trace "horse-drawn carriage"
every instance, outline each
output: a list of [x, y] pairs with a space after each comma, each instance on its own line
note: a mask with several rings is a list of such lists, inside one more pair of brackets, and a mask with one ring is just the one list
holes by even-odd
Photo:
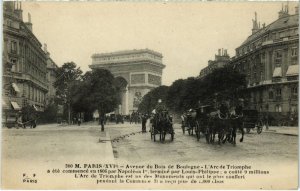
[[208, 105], [204, 105], [206, 106], [202, 106], [196, 109], [191, 109], [181, 116], [182, 120], [182, 126], [183, 135], [187, 130], [189, 135], [193, 135], [195, 131], [195, 133], [198, 141], [200, 139], [200, 135], [201, 133], [207, 135], [208, 131], [209, 119], [209, 115], [212, 110], [212, 107]]
[[170, 134], [171, 135], [171, 139], [173, 142], [174, 136], [174, 131], [173, 126], [172, 119], [169, 115], [167, 111], [160, 111], [162, 112], [155, 113], [152, 118], [151, 121], [152, 125], [150, 131], [151, 135], [151, 139], [153, 139], [153, 141], [156, 141], [156, 135], [159, 134], [160, 136], [160, 141], [164, 141], [165, 139], [166, 134]]
[[260, 116], [258, 111], [256, 110], [243, 110], [243, 124], [242, 122], [243, 128], [245, 128], [247, 133], [249, 133], [251, 129], [256, 129], [256, 130], [259, 135], [262, 131], [263, 125], [264, 127], [264, 122], [262, 116]]
[[188, 110], [193, 111], [197, 114], [191, 115], [182, 116], [182, 129], [184, 134], [186, 128], [188, 128], [189, 134], [193, 135], [194, 130], [196, 135], [198, 141], [199, 141], [201, 133], [205, 135], [206, 141], [208, 143], [213, 143], [215, 140], [215, 136], [218, 135], [218, 143], [224, 143], [227, 141], [235, 144], [236, 134], [238, 129], [242, 132], [242, 137], [240, 140], [242, 143], [244, 132], [242, 126], [243, 116], [232, 113], [222, 111], [222, 112], [209, 105], [205, 105], [207, 106], [202, 106], [194, 110]]
[[182, 120], [182, 127], [181, 125], [182, 129], [184, 135], [187, 130], [189, 135], [193, 135], [194, 133], [194, 131], [195, 127], [199, 124], [197, 124], [198, 122], [196, 117], [197, 115], [197, 111], [193, 109], [190, 109], [181, 116]]

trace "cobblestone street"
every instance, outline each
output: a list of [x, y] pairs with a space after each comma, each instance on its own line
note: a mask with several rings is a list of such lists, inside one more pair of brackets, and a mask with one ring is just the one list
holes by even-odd
[[[284, 134], [276, 133], [277, 126], [259, 134], [254, 131], [245, 134], [244, 142], [240, 143], [238, 140], [241, 136], [239, 133], [237, 136], [237, 144], [233, 145], [228, 143], [220, 145], [215, 144], [211, 145], [206, 143], [204, 135], [201, 136], [200, 141], [197, 141], [196, 137], [187, 134], [183, 134], [179, 124], [175, 124], [175, 138], [172, 143], [170, 135], [166, 135], [166, 141], [162, 143], [158, 141], [154, 142], [150, 137], [150, 133], [140, 133], [141, 129], [141, 125], [131, 124], [125, 124], [116, 126], [117, 125], [108, 126], [107, 129], [110, 133], [111, 139], [114, 140], [112, 143], [114, 151], [114, 155], [117, 161], [137, 163], [146, 161], [153, 162], [158, 162], [158, 158], [160, 163], [179, 163], [177, 162], [190, 163], [204, 161], [233, 161], [237, 160], [244, 161], [284, 161], [288, 160], [295, 161], [298, 157], [298, 137]], [[131, 134], [133, 132], [137, 132], [139, 133]], [[159, 135], [157, 135], [157, 140], [159, 139]]]
[[[245, 135], [243, 143], [238, 142], [235, 146], [228, 143], [222, 145], [214, 144], [207, 144], [203, 136], [198, 142], [195, 137], [187, 134], [183, 134], [179, 124], [175, 124], [175, 137], [174, 141], [170, 141], [170, 135], [166, 135], [166, 141], [162, 143], [158, 141], [154, 142], [150, 137], [150, 133], [141, 133], [141, 124], [108, 124], [105, 128], [105, 132], [101, 132], [99, 124], [93, 123], [87, 123], [80, 126], [41, 125], [34, 129], [2, 129], [2, 165], [3, 173], [7, 174], [5, 182], [11, 185], [21, 180], [17, 179], [9, 179], [12, 175], [20, 178], [23, 173], [35, 173], [39, 172], [39, 177], [45, 176], [42, 180], [51, 187], [51, 182], [47, 182], [49, 176], [40, 173], [45, 172], [50, 168], [62, 168], [68, 163], [72, 164], [93, 163], [140, 164], [196, 164], [253, 165], [253, 168], [270, 170], [272, 174], [270, 181], [274, 181], [274, 175], [279, 174], [287, 180], [294, 184], [294, 179], [297, 175], [298, 163], [298, 136], [288, 132], [297, 132], [297, 128], [280, 128], [284, 132], [280, 134], [279, 127], [272, 127], [267, 131], [263, 131], [260, 135], [253, 131]], [[52, 180], [60, 181], [61, 176], [52, 176]], [[261, 182], [257, 182], [258, 186], [262, 186]], [[263, 183], [268, 185], [268, 179]], [[83, 189], [85, 183], [82, 182]]]

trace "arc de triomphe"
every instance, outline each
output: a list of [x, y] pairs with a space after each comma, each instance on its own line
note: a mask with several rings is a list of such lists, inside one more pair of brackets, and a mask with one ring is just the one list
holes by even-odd
[[142, 97], [152, 89], [161, 85], [162, 71], [166, 66], [162, 63], [162, 54], [152, 50], [146, 49], [142, 49], [138, 50], [127, 50], [108, 53], [92, 54], [92, 63], [89, 67], [92, 69], [100, 68], [109, 70], [114, 76], [122, 86], [123, 90], [121, 94], [121, 103], [116, 111], [121, 114], [125, 115], [129, 114], [138, 109], [138, 105], [141, 101]]

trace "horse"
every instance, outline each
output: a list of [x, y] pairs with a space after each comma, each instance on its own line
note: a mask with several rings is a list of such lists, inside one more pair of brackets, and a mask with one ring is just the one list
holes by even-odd
[[244, 133], [243, 122], [243, 115], [239, 115], [235, 114], [237, 115], [231, 115], [232, 132], [232, 138], [231, 142], [232, 144], [236, 144], [236, 134], [237, 130], [240, 130], [242, 135], [241, 139], [240, 137], [240, 142], [243, 142], [244, 136], [245, 131]]
[[214, 143], [215, 139], [215, 135], [218, 134], [218, 144], [224, 143], [227, 141], [229, 141], [232, 133], [232, 129], [230, 126], [230, 120], [227, 113], [222, 113], [219, 111], [213, 111], [215, 112], [211, 112], [209, 116], [208, 129], [207, 142], [210, 143]]
[[189, 134], [189, 135], [193, 135], [194, 133], [194, 128], [196, 127], [197, 123], [197, 122], [196, 118], [197, 114], [196, 110], [192, 109], [190, 109], [182, 115], [181, 116], [182, 126], [183, 134], [184, 134], [186, 129], [185, 129], [187, 126], [187, 130]]
[[172, 120], [168, 114], [168, 112], [164, 111], [155, 114], [153, 119], [152, 122], [152, 127], [151, 138], [154, 137], [154, 142], [155, 140], [155, 136], [158, 132], [160, 135], [160, 141], [164, 141], [165, 139], [166, 134], [168, 131], [171, 135], [172, 141], [173, 139], [174, 133], [172, 124]]

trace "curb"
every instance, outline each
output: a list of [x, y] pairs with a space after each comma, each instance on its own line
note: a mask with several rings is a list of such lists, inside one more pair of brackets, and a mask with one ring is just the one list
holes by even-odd
[[105, 144], [105, 154], [107, 162], [113, 163], [115, 161], [114, 158], [113, 149], [111, 141], [111, 139], [110, 135], [108, 131], [105, 131], [105, 136], [101, 136], [101, 134], [99, 138], [99, 143]]
[[276, 130], [274, 131], [265, 131], [265, 133], [278, 134], [290, 136], [298, 136], [298, 134], [289, 133], [285, 133], [277, 132]]

